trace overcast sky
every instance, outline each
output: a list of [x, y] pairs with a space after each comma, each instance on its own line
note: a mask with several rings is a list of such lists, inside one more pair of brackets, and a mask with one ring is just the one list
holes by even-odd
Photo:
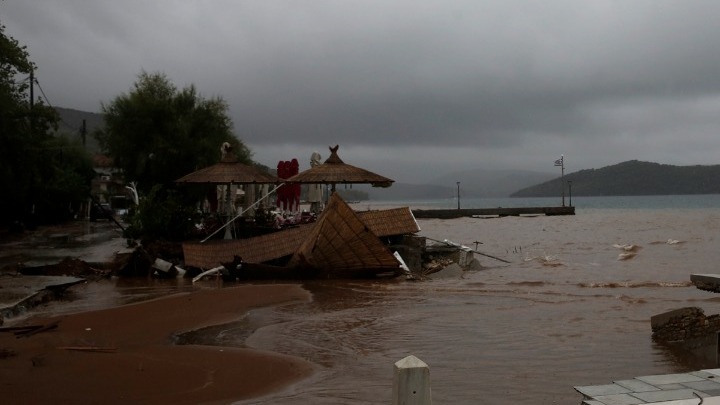
[[564, 153], [567, 173], [588, 168], [598, 168], [633, 159], [680, 165], [720, 163], [720, 1], [607, 0], [479, 1], [419, 0], [120, 0], [5, 0], [0, 3], [0, 19], [8, 34], [27, 46], [31, 58], [38, 66], [36, 77], [52, 105], [95, 112], [118, 95], [129, 91], [141, 71], [165, 73], [178, 88], [193, 84], [205, 98], [217, 96], [227, 100], [236, 135], [249, 146], [258, 162], [274, 167], [278, 160], [298, 159], [306, 170], [312, 152], [318, 150], [325, 160], [330, 145], [340, 144], [340, 156], [345, 162], [372, 170], [401, 182], [422, 183], [450, 172], [473, 169], [556, 171], [552, 163]]

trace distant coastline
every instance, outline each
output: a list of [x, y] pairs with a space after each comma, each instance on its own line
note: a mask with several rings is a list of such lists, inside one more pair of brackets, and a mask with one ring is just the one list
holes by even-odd
[[[572, 201], [566, 195], [566, 204], [575, 206], [580, 212], [586, 209], [621, 209], [644, 210], [669, 209], [679, 210], [692, 209], [720, 209], [720, 194], [695, 195], [661, 195], [639, 196], [572, 196]], [[525, 207], [542, 206], [560, 206], [562, 202], [560, 195], [549, 197], [516, 197], [494, 198], [461, 198], [461, 208]], [[452, 198], [440, 199], [374, 200], [362, 201], [352, 206], [357, 210], [366, 210], [381, 209], [406, 206], [415, 209], [452, 209], [457, 207], [457, 200]]]
[[661, 195], [697, 195], [720, 194], [720, 165], [711, 165], [677, 166], [633, 160], [597, 169], [587, 169], [568, 174], [540, 184], [522, 189], [510, 195], [512, 197], [547, 197], [561, 194], [564, 188], [565, 193], [577, 196], [638, 196]]
[[[515, 170], [473, 170], [451, 173], [432, 179], [425, 179], [427, 183], [415, 184], [397, 182], [387, 189], [356, 185], [354, 190], [347, 190], [351, 200], [393, 200], [455, 198], [459, 190], [462, 198], [508, 197], [552, 197], [561, 195], [562, 191], [577, 197], [590, 196], [694, 195], [720, 194], [720, 165], [702, 165], [680, 166], [632, 160], [596, 169], [585, 169], [569, 173], [561, 177], [556, 173]], [[99, 146], [91, 133], [103, 125], [102, 114], [57, 107], [61, 120], [59, 131], [80, 137], [84, 122], [86, 147], [91, 151], [98, 152]]]

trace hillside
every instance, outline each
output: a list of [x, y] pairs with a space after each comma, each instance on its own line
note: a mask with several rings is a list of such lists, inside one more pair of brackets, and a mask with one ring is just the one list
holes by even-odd
[[456, 195], [456, 182], [460, 181], [461, 195], [471, 198], [486, 198], [507, 197], [512, 193], [522, 188], [533, 185], [553, 179], [556, 175], [555, 173], [513, 170], [484, 170], [478, 169], [455, 172], [428, 180], [427, 184], [438, 185], [445, 185], [450, 191], [447, 195], [451, 197]]
[[[677, 166], [633, 160], [598, 169], [587, 169], [565, 175], [564, 180], [571, 183], [572, 194], [576, 196], [652, 195], [709, 194], [720, 193], [720, 165]], [[552, 180], [533, 186], [522, 189], [512, 194], [511, 197], [547, 197], [561, 195], [561, 181], [559, 177]]]
[[68, 135], [72, 139], [82, 139], [81, 134], [81, 129], [85, 119], [86, 131], [86, 144], [87, 150], [94, 152], [98, 152], [100, 148], [97, 141], [92, 135], [95, 130], [103, 125], [103, 119], [102, 114], [82, 111], [59, 107], [54, 107], [61, 119], [58, 128], [58, 132]]

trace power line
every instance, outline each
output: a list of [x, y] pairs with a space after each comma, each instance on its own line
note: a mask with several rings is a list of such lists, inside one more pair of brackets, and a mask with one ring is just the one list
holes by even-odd
[[30, 75], [28, 76], [27, 77], [23, 79], [18, 81], [14, 81], [13, 84], [18, 85], [27, 81], [32, 77]]
[[[54, 109], [56, 109], [55, 108], [49, 100], [46, 95], [44, 91], [37, 78], [35, 78], [34, 81], [37, 85], [40, 90], [42, 95], [48, 106]], [[72, 126], [63, 119], [62, 116], [59, 116], [60, 119], [67, 127], [72, 128]]]

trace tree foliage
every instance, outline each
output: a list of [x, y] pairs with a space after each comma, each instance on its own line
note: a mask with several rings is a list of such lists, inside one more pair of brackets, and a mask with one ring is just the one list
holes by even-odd
[[35, 64], [30, 61], [27, 49], [16, 40], [6, 35], [4, 26], [0, 25], [0, 188], [6, 194], [0, 201], [0, 225], [15, 222], [55, 222], [69, 218], [73, 211], [89, 194], [89, 184], [93, 174], [89, 158], [82, 150], [64, 140], [56, 138], [52, 135], [57, 129], [58, 116], [53, 108], [44, 104], [40, 98], [31, 101], [28, 95], [31, 84], [31, 73], [36, 70]]
[[131, 238], [159, 238], [169, 240], [184, 240], [194, 231], [195, 223], [199, 220], [197, 211], [194, 206], [194, 201], [188, 200], [187, 196], [177, 190], [159, 185], [155, 185], [140, 203], [133, 214], [129, 218], [129, 226], [125, 232], [125, 236]]
[[218, 162], [220, 158], [220, 147], [223, 142], [230, 142], [239, 160], [244, 163], [251, 163], [251, 152], [232, 134], [232, 123], [227, 114], [228, 105], [221, 98], [203, 99], [192, 85], [179, 91], [164, 74], [141, 72], [130, 93], [122, 94], [109, 103], [102, 106], [105, 128], [95, 134], [101, 145], [114, 160], [115, 166], [121, 169], [127, 181], [136, 181], [140, 192], [148, 193], [156, 184], [168, 185], [184, 175]]
[[178, 90], [164, 74], [141, 72], [131, 90], [102, 105], [105, 127], [95, 134], [102, 148], [113, 158], [115, 166], [121, 169], [126, 181], [136, 182], [138, 191], [144, 198], [130, 220], [129, 237], [151, 237], [169, 239], [182, 239], [192, 232], [195, 223], [197, 196], [204, 195], [206, 191], [175, 186], [174, 181], [185, 175], [218, 162], [221, 156], [220, 148], [224, 142], [230, 143], [238, 160], [246, 164], [252, 164], [250, 150], [232, 133], [232, 123], [227, 114], [228, 105], [219, 97], [208, 99], [201, 97], [193, 85]]

